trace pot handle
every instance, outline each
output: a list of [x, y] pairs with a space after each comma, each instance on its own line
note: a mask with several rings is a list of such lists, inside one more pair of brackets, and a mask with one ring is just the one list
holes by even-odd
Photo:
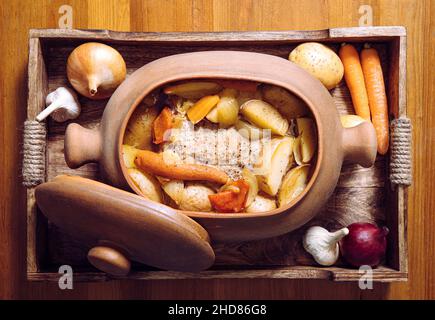
[[371, 167], [375, 162], [377, 151], [377, 142], [375, 129], [371, 122], [365, 121], [355, 127], [347, 128], [343, 128], [343, 145], [344, 160], [349, 162], [356, 163], [364, 167]]
[[100, 132], [98, 128], [94, 129], [87, 129], [76, 123], [68, 124], [65, 134], [64, 147], [64, 154], [67, 165], [73, 169], [77, 168], [89, 162], [98, 162], [100, 158], [102, 147], [102, 142]]

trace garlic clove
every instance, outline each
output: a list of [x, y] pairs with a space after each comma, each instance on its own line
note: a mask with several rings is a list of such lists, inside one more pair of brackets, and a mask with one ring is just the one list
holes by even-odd
[[77, 118], [80, 115], [81, 109], [77, 96], [73, 90], [64, 87], [60, 87], [46, 96], [46, 102], [47, 108], [37, 115], [36, 120], [40, 122], [50, 115], [55, 121], [60, 122], [64, 122], [64, 121]]
[[303, 246], [306, 251], [312, 255], [315, 261], [319, 264], [323, 266], [330, 266], [334, 264], [337, 260], [339, 255], [339, 247], [338, 242], [345, 236], [349, 233], [349, 228], [343, 228], [335, 232], [330, 232], [324, 228], [319, 226], [313, 226], [308, 229], [305, 234], [303, 238]]

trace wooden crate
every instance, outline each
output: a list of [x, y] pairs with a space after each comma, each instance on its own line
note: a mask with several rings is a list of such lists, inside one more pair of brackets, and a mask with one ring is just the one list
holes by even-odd
[[[378, 281], [399, 281], [407, 279], [407, 245], [406, 232], [407, 210], [407, 192], [404, 186], [391, 186], [388, 177], [389, 157], [378, 156], [375, 165], [368, 169], [355, 165], [344, 164], [336, 190], [323, 211], [307, 225], [291, 233], [271, 239], [229, 244], [215, 244], [216, 264], [212, 269], [199, 273], [186, 273], [155, 270], [142, 265], [135, 265], [128, 279], [288, 278], [297, 279], [330, 279], [336, 281], [356, 281], [361, 275], [358, 270], [349, 268], [339, 261], [335, 267], [319, 267], [302, 248], [301, 237], [308, 225], [321, 225], [332, 230], [357, 221], [368, 221], [386, 225], [390, 230], [388, 252], [384, 264], [373, 271], [373, 280]], [[46, 94], [60, 86], [69, 86], [65, 73], [67, 56], [76, 46], [87, 41], [97, 41], [109, 44], [119, 50], [126, 62], [129, 74], [146, 63], [165, 56], [179, 53], [208, 50], [237, 50], [265, 53], [287, 58], [290, 51], [299, 43], [309, 41], [323, 42], [336, 49], [343, 41], [355, 43], [359, 48], [364, 42], [369, 42], [380, 51], [386, 81], [391, 119], [406, 115], [406, 30], [402, 27], [372, 27], [368, 28], [341, 28], [312, 31], [191, 33], [128, 33], [107, 31], [59, 30], [30, 30], [28, 119], [33, 119], [43, 109]], [[104, 281], [113, 278], [91, 267], [86, 259], [87, 248], [48, 222], [36, 207], [33, 187], [27, 190], [27, 227], [28, 232], [27, 265], [27, 276], [29, 280], [58, 280], [60, 276], [57, 271], [60, 265], [68, 264], [74, 268], [74, 281]], [[77, 170], [71, 170], [66, 165], [63, 154], [63, 142], [66, 125], [49, 120], [47, 126], [45, 180], [50, 180], [59, 174], [72, 174], [99, 180], [98, 165], [88, 164]], [[107, 100], [93, 101], [81, 96], [82, 114], [75, 121], [88, 128], [98, 125]], [[343, 80], [340, 86], [330, 92], [341, 115], [354, 113], [348, 90]]]

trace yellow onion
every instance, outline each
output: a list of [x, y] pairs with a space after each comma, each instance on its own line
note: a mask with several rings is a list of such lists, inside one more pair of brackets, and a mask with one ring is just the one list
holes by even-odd
[[67, 65], [67, 76], [72, 86], [82, 95], [92, 99], [103, 99], [109, 97], [126, 77], [126, 65], [124, 60], [118, 51], [111, 47], [101, 43], [89, 42], [79, 46], [73, 50], [68, 58]]

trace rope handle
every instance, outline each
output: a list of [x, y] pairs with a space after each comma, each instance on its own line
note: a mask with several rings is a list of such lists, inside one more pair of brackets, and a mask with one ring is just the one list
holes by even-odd
[[406, 117], [402, 116], [393, 120], [390, 125], [391, 142], [390, 151], [390, 180], [393, 185], [398, 185], [409, 186], [412, 182], [412, 127], [411, 120]]
[[45, 165], [46, 133], [46, 128], [45, 123], [40, 123], [34, 120], [28, 120], [24, 122], [23, 147], [23, 165], [22, 169], [23, 181], [23, 185], [29, 188], [34, 187], [45, 181]]

